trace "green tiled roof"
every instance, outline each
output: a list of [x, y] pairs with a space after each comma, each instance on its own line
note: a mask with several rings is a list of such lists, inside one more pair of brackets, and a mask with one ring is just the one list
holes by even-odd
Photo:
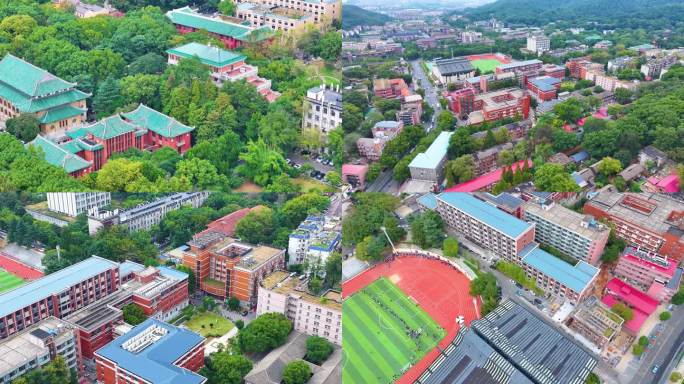
[[91, 164], [87, 161], [78, 156], [73, 154], [51, 141], [38, 134], [34, 140], [27, 144], [27, 146], [31, 146], [42, 149], [46, 161], [51, 164], [57, 166], [62, 167], [67, 173], [71, 173], [90, 167]]
[[201, 44], [194, 42], [192, 42], [185, 45], [167, 50], [167, 53], [176, 55], [185, 58], [198, 57], [202, 63], [212, 66], [218, 67], [222, 67], [245, 60], [246, 56], [222, 49], [218, 47]]
[[74, 139], [85, 137], [89, 133], [94, 136], [104, 140], [116, 137], [129, 132], [135, 131], [136, 127], [132, 124], [125, 121], [118, 115], [114, 115], [101, 120], [89, 126], [83, 127], [67, 132], [68, 136]]
[[53, 75], [48, 72], [14, 56], [7, 54], [0, 62], [0, 96], [13, 104], [22, 112], [33, 113], [57, 107], [77, 101], [86, 99], [89, 95], [76, 89], [75, 84], [67, 82]]
[[0, 62], [0, 67], [1, 81], [5, 83], [26, 95], [33, 97], [42, 96], [73, 88], [75, 84], [67, 82], [53, 75], [48, 72], [8, 53]]
[[137, 109], [128, 113], [122, 113], [121, 115], [127, 120], [138, 126], [152, 131], [164, 137], [172, 138], [191, 131], [195, 128], [184, 125], [172, 118], [142, 104], [140, 104]]
[[75, 139], [69, 141], [65, 143], [60, 144], [60, 147], [73, 154], [75, 154], [83, 150], [91, 150], [102, 149], [103, 147], [101, 144], [97, 143], [90, 144], [80, 139]]
[[188, 6], [169, 11], [166, 14], [172, 23], [197, 29], [202, 29], [224, 36], [228, 36], [241, 41], [258, 41], [263, 40], [272, 36], [273, 32], [270, 28], [264, 27], [256, 29], [243, 25], [234, 23], [215, 17], [206, 16], [196, 12]]
[[41, 124], [47, 124], [63, 120], [71, 117], [80, 115], [87, 111], [86, 109], [78, 108], [72, 106], [68, 104], [53, 108], [48, 110], [46, 114], [42, 116], [39, 120]]

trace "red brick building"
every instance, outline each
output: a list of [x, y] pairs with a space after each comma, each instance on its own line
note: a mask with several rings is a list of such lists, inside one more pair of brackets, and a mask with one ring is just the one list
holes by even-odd
[[121, 288], [111, 295], [69, 316], [65, 319], [76, 326], [82, 358], [89, 359], [94, 358], [94, 352], [116, 338], [116, 327], [124, 323], [122, 309], [125, 305], [133, 303], [141, 307], [147, 316], [165, 321], [177, 316], [182, 308], [188, 305], [189, 297], [187, 274], [167, 267], [146, 267], [136, 263], [126, 262], [121, 264], [120, 271], [122, 283]]
[[458, 115], [462, 118], [467, 117], [471, 124], [478, 124], [484, 122], [499, 120], [508, 117], [513, 117], [518, 116], [524, 119], [529, 118], [530, 104], [530, 97], [526, 91], [512, 88], [495, 91], [476, 95], [475, 91], [471, 88], [465, 88], [457, 91], [444, 93], [449, 109]]
[[590, 214], [599, 219], [606, 219], [615, 225], [615, 235], [622, 239], [645, 250], [680, 261], [684, 255], [684, 204], [664, 194], [628, 193], [621, 193], [614, 190], [610, 185], [603, 188], [584, 205], [584, 212]]
[[394, 79], [375, 79], [373, 82], [373, 88], [375, 97], [380, 97], [388, 99], [403, 97], [411, 95], [408, 87], [404, 80], [400, 78]]
[[527, 83], [527, 87], [530, 92], [540, 101], [547, 101], [555, 99], [557, 97], [557, 93], [560, 88], [561, 84], [561, 80], [559, 78], [550, 76], [541, 76], [530, 79]]
[[262, 245], [254, 245], [245, 243], [229, 237], [218, 231], [205, 231], [196, 235], [188, 244], [191, 248], [183, 254], [183, 263], [194, 271], [198, 288], [207, 293], [223, 300], [233, 297], [250, 306], [256, 306], [258, 285], [264, 277], [274, 271], [285, 267], [285, 250]]
[[181, 328], [153, 319], [148, 319], [130, 331], [98, 350], [95, 355], [98, 383], [109, 384], [142, 383], [168, 383], [201, 384], [206, 383], [206, 378], [196, 373], [204, 364], [204, 338], [188, 329]]
[[62, 318], [111, 294], [119, 289], [119, 264], [99, 257], [94, 256], [85, 260], [9, 291], [0, 295], [0, 340], [12, 335], [51, 316]]

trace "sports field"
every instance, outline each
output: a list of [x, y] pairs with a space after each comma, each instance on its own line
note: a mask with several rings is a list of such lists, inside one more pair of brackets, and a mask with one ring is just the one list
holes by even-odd
[[343, 335], [344, 350], [347, 360], [343, 369], [343, 382], [356, 383], [392, 383], [399, 379], [410, 366], [419, 361], [442, 340], [446, 333], [433, 319], [395, 285], [386, 278], [382, 277], [345, 300], [343, 307]]
[[19, 286], [23, 284], [24, 280], [19, 277], [12, 274], [0, 268], [0, 293], [10, 290]]
[[499, 60], [495, 59], [478, 59], [470, 61], [474, 68], [479, 69], [482, 74], [490, 73], [494, 72], [496, 67], [502, 64]]

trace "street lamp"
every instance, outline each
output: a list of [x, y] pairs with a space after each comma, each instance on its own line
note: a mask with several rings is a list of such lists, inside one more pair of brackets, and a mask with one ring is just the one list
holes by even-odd
[[386, 227], [382, 226], [381, 229], [383, 231], [387, 238], [392, 248], [394, 254], [396, 251], [395, 247], [386, 230]]

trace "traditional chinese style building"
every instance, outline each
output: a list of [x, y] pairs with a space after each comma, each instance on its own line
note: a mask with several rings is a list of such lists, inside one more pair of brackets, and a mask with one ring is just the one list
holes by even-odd
[[70, 83], [53, 75], [46, 71], [8, 53], [0, 62], [0, 125], [4, 125], [7, 120], [23, 113], [35, 114], [39, 122], [40, 129], [43, 134], [58, 134], [85, 121], [86, 111], [86, 100], [90, 95], [77, 89], [75, 83]]

